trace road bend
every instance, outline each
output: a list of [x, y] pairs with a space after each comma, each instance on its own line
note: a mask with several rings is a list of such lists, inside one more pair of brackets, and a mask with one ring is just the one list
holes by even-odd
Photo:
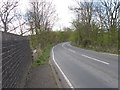
[[57, 65], [58, 66], [61, 72], [64, 76], [70, 86], [70, 87], [79, 88], [118, 88], [118, 55], [103, 53], [90, 50], [87, 50], [73, 46], [71, 46], [69, 42], [64, 42], [66, 43], [62, 43], [55, 46], [52, 51], [53, 51], [53, 57], [54, 61]]

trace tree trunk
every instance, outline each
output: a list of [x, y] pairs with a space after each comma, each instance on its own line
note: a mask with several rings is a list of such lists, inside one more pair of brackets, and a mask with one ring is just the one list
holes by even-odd
[[5, 21], [4, 24], [4, 32], [7, 32], [7, 26]]

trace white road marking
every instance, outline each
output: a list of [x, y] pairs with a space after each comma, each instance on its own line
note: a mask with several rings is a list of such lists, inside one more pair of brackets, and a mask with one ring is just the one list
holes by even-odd
[[62, 46], [63, 48], [66, 43], [63, 43]]
[[70, 51], [74, 53], [75, 53], [75, 51], [70, 49], [67, 49]]
[[67, 77], [59, 66], [55, 60], [54, 56], [54, 52], [53, 51], [54, 47], [53, 46], [52, 51], [53, 60], [56, 65], [62, 74], [66, 81], [70, 87], [70, 88], [74, 88], [73, 85], [72, 85]]
[[111, 55], [116, 56], [120, 56], [116, 54], [115, 54], [103, 53], [101, 54]]
[[[104, 53], [100, 52], [100, 53], [113, 56], [118, 56], [120, 55], [116, 54]], [[72, 47], [72, 46], [69, 42], [68, 46]]]
[[63, 46], [67, 43], [63, 43], [62, 46], [64, 48], [70, 51], [71, 52], [76, 53], [74, 50], [70, 49], [69, 49]]
[[88, 56], [87, 55], [83, 55], [82, 53], [82, 57], [83, 56], [96, 61], [109, 65], [109, 63], [104, 61], [99, 60]]

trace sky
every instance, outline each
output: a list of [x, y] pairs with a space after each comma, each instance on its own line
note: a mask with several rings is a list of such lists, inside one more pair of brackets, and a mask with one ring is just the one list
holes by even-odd
[[71, 23], [70, 23], [74, 17], [73, 12], [70, 11], [68, 7], [72, 6], [74, 4], [74, 0], [53, 0], [53, 3], [54, 1], [56, 8], [56, 12], [57, 10], [59, 20], [58, 21], [53, 29], [55, 30], [56, 29], [62, 29], [64, 27], [70, 27], [71, 25]]
[[[56, 12], [58, 16], [58, 19], [53, 28], [54, 31], [62, 29], [64, 27], [70, 27], [71, 25], [71, 23], [70, 23], [74, 17], [74, 16], [73, 12], [70, 11], [68, 7], [71, 6], [73, 6], [75, 2], [75, 0], [49, 0], [52, 1], [55, 6]], [[20, 6], [18, 6], [22, 9], [21, 10], [23, 14], [25, 12], [27, 8], [29, 8], [28, 4], [29, 0], [20, 0]]]
[[[73, 12], [69, 10], [69, 8], [68, 7], [76, 5], [76, 4], [75, 0], [45, 0], [48, 1], [52, 1], [55, 6], [56, 12], [58, 16], [58, 19], [53, 28], [54, 31], [60, 30], [64, 27], [71, 27], [71, 23], [75, 16]], [[19, 7], [17, 7], [21, 9], [21, 13], [25, 14], [27, 9], [29, 8], [29, 1], [36, 1], [34, 0], [19, 0], [20, 2], [19, 3]], [[0, 0], [0, 2], [2, 1], [6, 1], [4, 0]], [[84, 0], [79, 0], [82, 1]]]
[[[75, 4], [75, 0], [45, 0], [48, 1], [52, 1], [53, 3], [53, 5], [55, 5], [56, 12], [58, 16], [58, 20], [56, 21], [53, 27], [54, 32], [55, 31], [62, 30], [62, 28], [67, 27], [71, 27], [71, 25], [70, 21], [71, 23], [74, 17], [74, 13], [71, 11], [70, 11], [68, 7], [73, 6]], [[25, 14], [28, 8], [29, 9], [30, 8], [29, 3], [31, 1], [36, 1], [34, 0], [18, 0], [19, 2], [19, 4], [17, 8], [20, 9], [21, 14]], [[15, 31], [14, 31], [10, 33], [15, 33], [19, 34], [21, 32], [18, 30], [19, 28]], [[9, 0], [0, 0], [0, 5], [3, 5], [1, 3]], [[17, 25], [17, 21], [13, 24], [16, 25]], [[9, 1], [13, 1], [15, 0], [11, 0]], [[25, 29], [27, 28], [23, 28]], [[23, 30], [25, 31], [27, 30]]]

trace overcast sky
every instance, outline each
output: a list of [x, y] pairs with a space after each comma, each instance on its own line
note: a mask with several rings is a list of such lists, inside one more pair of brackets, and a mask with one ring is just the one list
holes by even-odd
[[[71, 23], [72, 21], [75, 17], [74, 13], [71, 11], [70, 11], [68, 7], [72, 6], [76, 6], [76, 2], [75, 1], [77, 0], [45, 0], [48, 1], [52, 1], [55, 6], [56, 12], [58, 14], [58, 18], [59, 18], [57, 22], [55, 24], [53, 28], [54, 32], [55, 31], [62, 29], [64, 27], [71, 27]], [[18, 0], [19, 2], [19, 6], [18, 7], [21, 11], [22, 14], [25, 14], [27, 10], [28, 8], [29, 10], [30, 5], [29, 7], [29, 2], [32, 1], [36, 1], [34, 0]], [[1, 3], [7, 1], [5, 0], [0, 0], [0, 6], [3, 5]], [[101, 0], [93, 0], [94, 2], [98, 2]], [[17, 33], [21, 31], [17, 30], [16, 29]], [[81, 2], [85, 0], [78, 0], [78, 1], [82, 1]], [[90, 0], [86, 0], [86, 1], [90, 2], [88, 1], [92, 1]], [[26, 28], [23, 27], [23, 29], [27, 30], [26, 29]], [[8, 0], [11, 1], [15, 1], [13, 0]], [[15, 24], [17, 24], [16, 21]]]
[[[45, 0], [48, 1], [52, 1], [55, 6], [57, 14], [58, 14], [58, 18], [59, 18], [57, 22], [55, 24], [53, 30], [59, 30], [63, 28], [64, 27], [70, 27], [71, 25], [71, 23], [70, 23], [74, 18], [74, 13], [70, 11], [68, 7], [70, 6], [74, 6], [76, 4], [75, 1], [76, 0]], [[27, 8], [29, 8], [29, 1], [36, 1], [34, 0], [19, 0], [20, 2], [18, 9], [19, 8], [20, 8], [22, 13], [25, 14]], [[2, 1], [6, 1], [4, 0], [0, 0], [0, 2]], [[79, 0], [82, 1], [84, 0]]]
[[74, 4], [74, 0], [53, 0], [53, 2], [54, 2], [56, 6], [56, 10], [58, 14], [59, 19], [54, 28], [55, 29], [63, 28], [64, 27], [68, 27], [72, 25], [70, 23], [74, 17], [73, 13], [70, 11], [68, 7], [73, 5]]
[[[61, 28], [65, 27], [69, 27], [72, 25], [70, 23], [74, 17], [73, 13], [70, 11], [68, 7], [71, 6], [73, 6], [75, 2], [75, 0], [49, 0], [52, 1], [55, 6], [57, 14], [58, 14], [58, 18], [60, 18], [58, 20], [55, 24], [53, 28], [53, 30], [59, 30]], [[22, 12], [24, 13], [25, 12], [28, 7], [29, 9], [28, 4], [29, 0], [20, 0], [20, 7]]]

